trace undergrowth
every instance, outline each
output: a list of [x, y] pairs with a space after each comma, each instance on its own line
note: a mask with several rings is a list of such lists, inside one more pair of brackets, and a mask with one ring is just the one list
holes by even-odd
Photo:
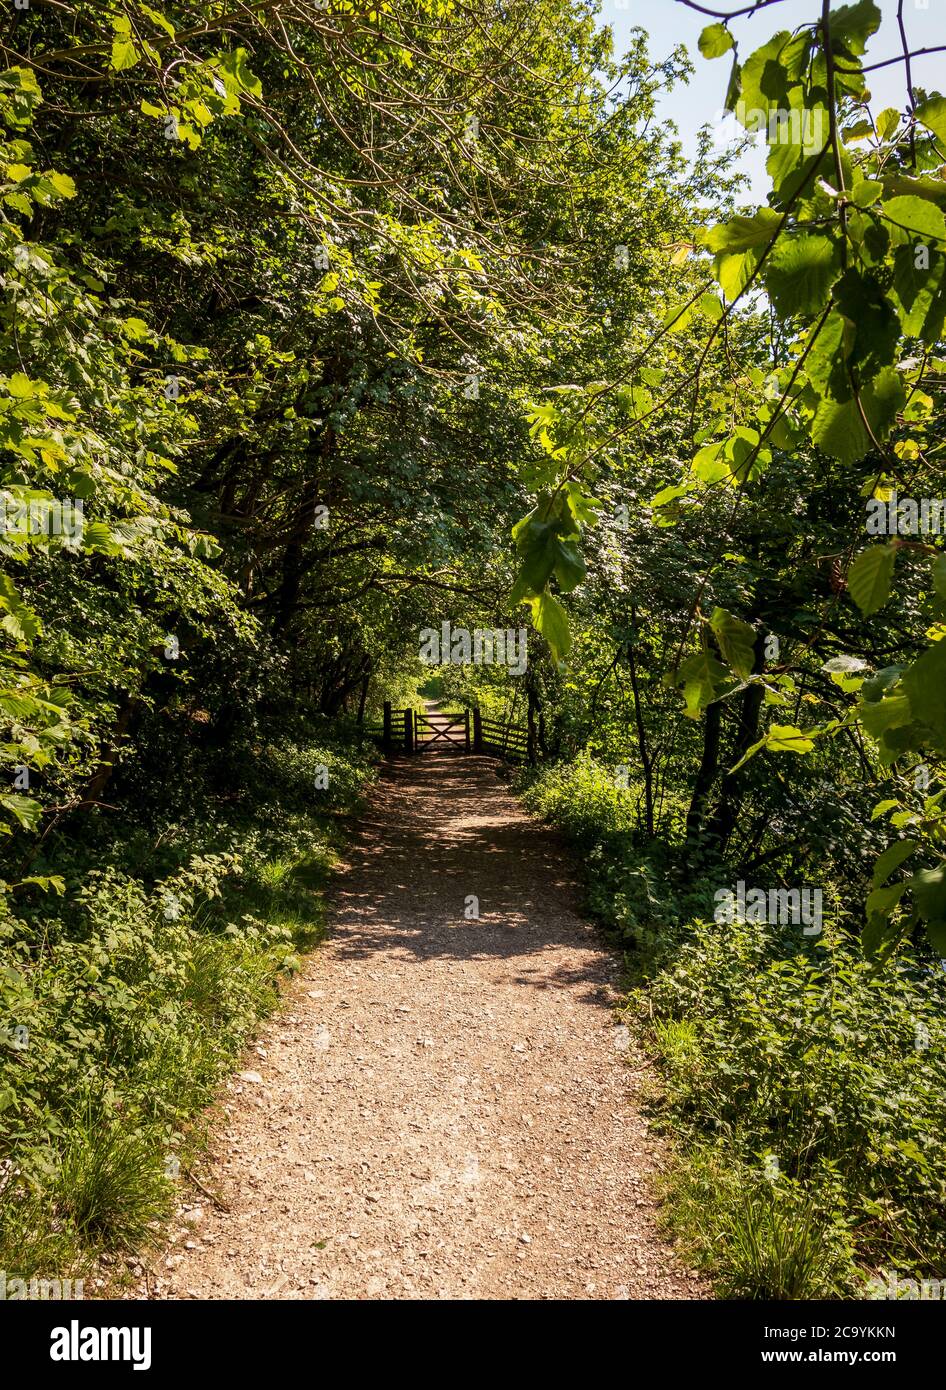
[[692, 1260], [709, 1273], [722, 1297], [782, 1299], [865, 1297], [869, 1278], [881, 1269], [920, 1279], [946, 1273], [946, 994], [945, 965], [922, 947], [909, 949], [880, 971], [863, 958], [852, 922], [840, 906], [827, 913], [822, 935], [806, 937], [799, 929], [746, 922], [723, 925], [713, 920], [713, 894], [720, 881], [692, 880], [678, 850], [640, 842], [631, 825], [632, 793], [615, 788], [611, 771], [587, 758], [543, 769], [527, 779], [522, 792], [530, 808], [561, 825], [582, 850], [589, 905], [625, 952], [629, 990], [623, 1015], [657, 1065], [651, 1105], [655, 1122], [672, 1136], [675, 1159], [666, 1182], [665, 1218]]
[[0, 997], [5, 1021], [0, 1038], [0, 1265], [9, 1277], [66, 1277], [150, 1241], [173, 1206], [176, 1180], [192, 1161], [202, 1139], [199, 1116], [260, 1021], [276, 1005], [280, 981], [323, 936], [322, 891], [375, 756], [367, 748], [328, 730], [299, 727], [291, 736], [246, 747], [236, 779], [215, 799], [195, 767], [191, 795], [170, 814], [140, 814], [120, 827], [101, 816], [72, 841], [63, 836], [55, 847], [55, 864], [64, 884], [61, 898], [26, 889], [0, 903]]

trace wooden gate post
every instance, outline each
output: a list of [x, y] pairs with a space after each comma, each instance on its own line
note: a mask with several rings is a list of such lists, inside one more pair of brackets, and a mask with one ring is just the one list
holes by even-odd
[[409, 706], [404, 712], [404, 749], [407, 754], [411, 754], [412, 750], [412, 719], [413, 711]]
[[390, 701], [385, 701], [383, 708], [383, 745], [386, 751], [390, 752], [392, 748], [392, 710]]
[[473, 710], [473, 752], [479, 754], [483, 752], [482, 723], [481, 712], [477, 705]]
[[468, 754], [471, 750], [471, 738], [470, 715], [468, 707], [465, 711], [465, 750]]

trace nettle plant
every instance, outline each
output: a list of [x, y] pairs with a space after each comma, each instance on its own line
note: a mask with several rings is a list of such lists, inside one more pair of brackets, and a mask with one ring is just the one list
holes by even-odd
[[[904, 109], [873, 110], [866, 49], [882, 18], [873, 0], [833, 9], [826, 2], [813, 22], [777, 33], [742, 61], [725, 12], [703, 30], [699, 47], [708, 60], [733, 54], [725, 106], [751, 132], [764, 134], [771, 190], [765, 203], [700, 232], [693, 260], [712, 277], [672, 311], [637, 363], [647, 362], [648, 378], [591, 389], [591, 399], [623, 389], [630, 416], [623, 438], [690, 389], [702, 407], [689, 469], [651, 501], [657, 524], [673, 524], [682, 503], [728, 498], [732, 523], [754, 501], [773, 462], [800, 461], [806, 452], [834, 476], [854, 483], [864, 503], [840, 557], [828, 609], [851, 599], [867, 625], [886, 621], [881, 611], [893, 598], [904, 599], [917, 624], [911, 660], [873, 670], [854, 652], [836, 651], [821, 669], [848, 699], [841, 713], [809, 726], [773, 721], [736, 766], [764, 750], [809, 755], [820, 741], [864, 732], [882, 769], [905, 790], [874, 808], [901, 836], [878, 857], [866, 909], [865, 950], [883, 960], [922, 922], [936, 951], [946, 955], [946, 788], [946, 556], [940, 531], [873, 537], [864, 523], [869, 502], [943, 486], [940, 392], [946, 371], [942, 342], [946, 304], [946, 97], [912, 84], [909, 43], [903, 40]], [[584, 568], [578, 549], [582, 529], [594, 517], [593, 462], [615, 432], [594, 439], [586, 411], [564, 423], [553, 406], [543, 406], [532, 422], [548, 457], [539, 506], [515, 530], [521, 565], [514, 595], [553, 617], [544, 630], [558, 658], [568, 650], [567, 617], [550, 592], [553, 575], [564, 592], [579, 582]], [[682, 694], [690, 718], [755, 682], [764, 687], [766, 706], [799, 705], [796, 664], [784, 660], [763, 671], [757, 626], [705, 600], [731, 556], [724, 535], [694, 599], [686, 638], [665, 681]], [[700, 391], [714, 347], [728, 359], [741, 322], [764, 311], [772, 317], [773, 360], [770, 370], [734, 368], [729, 390]], [[703, 346], [685, 375], [654, 366], [668, 337], [695, 318], [707, 325]], [[812, 610], [808, 639], [798, 645], [798, 664], [819, 648], [823, 618]], [[764, 0], [740, 14], [773, 6]]]

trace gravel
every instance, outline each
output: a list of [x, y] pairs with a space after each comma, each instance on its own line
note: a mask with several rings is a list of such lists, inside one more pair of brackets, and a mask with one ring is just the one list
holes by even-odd
[[173, 1299], [691, 1299], [711, 1296], [657, 1230], [651, 1182], [661, 1154], [634, 1097], [641, 1077], [626, 1064], [626, 1037], [612, 1015], [618, 964], [578, 911], [573, 865], [555, 833], [529, 817], [486, 759], [433, 751], [387, 763], [332, 892], [329, 941], [309, 958], [246, 1057], [255, 1067], [233, 1075], [219, 1097], [209, 1162], [201, 1171], [199, 1206], [191, 1193], [169, 1243], [139, 1287], [140, 1296]]

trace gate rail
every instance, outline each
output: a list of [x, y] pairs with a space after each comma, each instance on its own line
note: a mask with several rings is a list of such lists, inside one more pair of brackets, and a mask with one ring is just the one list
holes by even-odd
[[[451, 747], [461, 747], [468, 753], [471, 748], [470, 723], [469, 711], [465, 711], [462, 715], [456, 716], [441, 714], [421, 714], [413, 713], [413, 739], [414, 751], [419, 753], [438, 743]], [[420, 736], [426, 731], [428, 737]]]

